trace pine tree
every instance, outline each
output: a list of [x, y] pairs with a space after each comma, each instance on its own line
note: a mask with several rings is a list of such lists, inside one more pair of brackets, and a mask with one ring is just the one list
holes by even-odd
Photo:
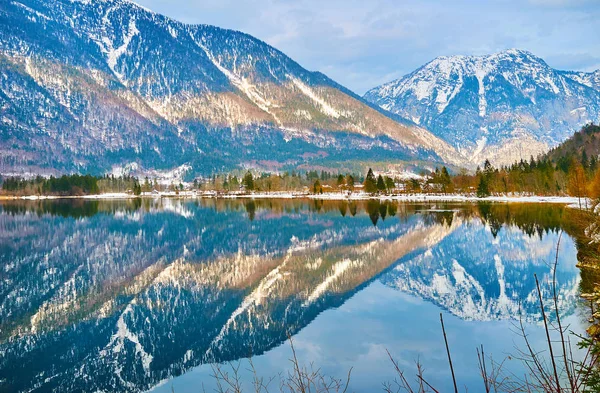
[[313, 188], [314, 195], [315, 194], [322, 194], [323, 192], [323, 190], [320, 182], [318, 178], [314, 183]]
[[584, 170], [587, 171], [589, 168], [589, 161], [588, 156], [585, 150], [585, 148], [582, 153], [581, 164], [582, 165]]
[[487, 176], [484, 175], [486, 174], [484, 174], [479, 177], [479, 183], [477, 189], [477, 197], [482, 198], [490, 196], [489, 186], [488, 183]]
[[346, 184], [349, 190], [351, 191], [354, 189], [355, 181], [353, 176], [349, 174], [346, 177]]
[[418, 179], [412, 178], [411, 178], [409, 182], [410, 191], [413, 192], [420, 192], [421, 190], [421, 184]]
[[230, 176], [226, 175], [225, 175], [223, 183], [223, 189], [229, 191], [229, 184], [228, 177]]
[[386, 191], [386, 187], [385, 182], [381, 174], [380, 174], [377, 179], [377, 190], [381, 192], [385, 192]]
[[377, 183], [373, 172], [371, 168], [369, 168], [369, 170], [364, 182], [364, 188], [365, 192], [370, 193], [376, 193], [377, 191]]
[[386, 187], [389, 193], [390, 192], [395, 188], [395, 183], [393, 179], [387, 176], [384, 178]]
[[243, 180], [243, 184], [247, 191], [251, 191], [254, 190], [254, 181], [252, 173], [249, 170], [244, 176]]
[[439, 176], [439, 181], [441, 185], [442, 189], [443, 194], [453, 191], [451, 189], [452, 184], [452, 180], [448, 171], [446, 167], [444, 166], [443, 166]]
[[596, 171], [598, 168], [598, 160], [596, 154], [595, 156], [594, 154], [590, 160], [589, 169], [591, 173], [596, 173]]
[[[493, 167], [488, 159], [486, 159], [484, 163], [484, 171], [483, 169], [484, 175], [486, 175], [488, 179], [486, 180], [490, 180], [491, 176], [492, 176], [494, 171], [495, 171], [495, 168]], [[528, 166], [529, 165], [524, 162], [523, 161], [524, 165]]]
[[232, 176], [234, 177], [230, 177], [230, 189], [235, 191], [239, 190], [239, 181], [237, 177], [238, 176]]

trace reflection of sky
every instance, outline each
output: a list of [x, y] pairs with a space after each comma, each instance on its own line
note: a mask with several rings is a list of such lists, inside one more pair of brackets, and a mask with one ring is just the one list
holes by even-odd
[[[387, 287], [378, 282], [374, 283], [355, 295], [339, 308], [326, 311], [294, 337], [295, 346], [300, 360], [307, 364], [311, 361], [326, 374], [344, 379], [349, 369], [353, 367], [350, 391], [369, 392], [380, 389], [381, 383], [394, 380], [393, 368], [386, 354], [386, 348], [398, 360], [401, 366], [410, 376], [414, 375], [415, 360], [420, 359], [425, 368], [425, 378], [442, 391], [449, 391], [451, 387], [450, 377], [439, 320], [439, 308], [425, 301]], [[496, 361], [501, 361], [509, 354], [517, 354], [512, 343], [519, 344], [521, 339], [511, 331], [514, 323], [507, 321], [481, 322], [465, 321], [444, 312], [444, 318], [458, 383], [462, 386], [466, 385], [470, 391], [479, 391], [481, 383], [477, 373], [476, 347], [483, 344], [487, 354], [491, 354]], [[197, 392], [202, 383], [207, 391], [214, 389], [210, 366], [202, 366], [156, 388], [155, 392], [170, 392], [172, 386], [177, 393]], [[267, 377], [289, 370], [291, 351], [286, 343], [253, 360], [260, 375]], [[545, 349], [541, 325], [526, 325], [534, 348]], [[576, 332], [584, 331], [577, 316], [570, 316], [563, 322]], [[520, 372], [525, 371], [519, 361], [513, 359], [506, 363], [507, 371]]]

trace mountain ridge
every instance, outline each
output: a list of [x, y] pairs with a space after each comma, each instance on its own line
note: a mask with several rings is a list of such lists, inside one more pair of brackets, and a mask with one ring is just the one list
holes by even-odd
[[504, 164], [543, 153], [564, 140], [583, 125], [600, 119], [600, 91], [597, 76], [600, 72], [589, 73], [555, 70], [539, 57], [528, 51], [517, 49], [508, 49], [491, 55], [471, 56], [462, 55], [438, 57], [405, 76], [372, 89], [365, 94], [364, 98], [425, 127], [457, 149], [470, 163], [477, 164], [487, 158], [497, 163]]
[[[322, 74], [308, 71], [277, 49], [248, 34], [208, 25], [187, 25], [148, 10], [131, 1], [105, 0], [97, 2], [60, 0], [21, 0], [0, 6], [1, 103], [10, 109], [1, 119], [0, 149], [5, 154], [0, 163], [0, 172], [57, 170], [105, 172], [135, 164], [139, 168], [168, 170], [188, 164], [195, 173], [204, 174], [237, 168], [277, 169], [309, 167], [313, 165], [345, 166], [348, 161], [364, 161], [373, 157], [382, 161], [426, 161], [459, 163], [458, 156], [452, 147], [422, 128], [365, 100]], [[10, 90], [16, 84], [27, 86], [23, 91]], [[15, 106], [18, 101], [28, 114]], [[31, 92], [40, 92], [37, 101]], [[15, 31], [8, 29], [10, 25], [18, 25]]]

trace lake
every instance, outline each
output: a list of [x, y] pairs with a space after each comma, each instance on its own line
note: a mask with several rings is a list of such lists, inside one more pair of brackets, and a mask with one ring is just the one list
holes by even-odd
[[[417, 359], [424, 365], [427, 381], [446, 392], [452, 385], [439, 317], [442, 312], [459, 386], [481, 392], [482, 383], [478, 373], [476, 347], [480, 345], [499, 362], [523, 348], [524, 342], [514, 331], [520, 314], [535, 347], [546, 349], [534, 275], [542, 281], [546, 301], [558, 239], [569, 218], [569, 209], [556, 205], [530, 204], [469, 204], [320, 201], [316, 200], [181, 200], [167, 198], [118, 201], [69, 200], [0, 202], [0, 391], [102, 391], [211, 392], [215, 390], [214, 362], [226, 370], [238, 365], [248, 391], [252, 391], [248, 357], [260, 375], [267, 378], [291, 371], [289, 334], [301, 364], [313, 363], [323, 373], [343, 380], [352, 367], [349, 392], [382, 391], [383, 384], [396, 378], [387, 350], [412, 379]], [[580, 283], [575, 241], [563, 232], [558, 256], [557, 281], [560, 313], [572, 331], [583, 332], [586, 326], [586, 309], [577, 301]], [[513, 355], [504, 365], [508, 371], [523, 375], [524, 367]], [[279, 391], [275, 380], [272, 391]]]

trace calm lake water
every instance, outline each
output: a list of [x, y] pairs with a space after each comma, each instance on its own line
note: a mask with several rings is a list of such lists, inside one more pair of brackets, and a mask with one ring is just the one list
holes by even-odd
[[[559, 234], [570, 213], [558, 205], [482, 204], [404, 204], [371, 202], [244, 200], [165, 200], [0, 202], [0, 391], [119, 391], [196, 392], [214, 392], [213, 363], [242, 361], [241, 371], [250, 388], [247, 359], [250, 355], [259, 374], [267, 378], [290, 370], [288, 334], [292, 335], [300, 362], [320, 367], [323, 373], [343, 379], [353, 366], [350, 392], [382, 391], [382, 383], [395, 379], [386, 349], [411, 376], [418, 358], [425, 366], [425, 377], [443, 391], [449, 390], [451, 382], [438, 315], [443, 312], [459, 385], [481, 392], [475, 348], [481, 344], [498, 362], [524, 346], [512, 327], [521, 311], [533, 344], [543, 350], [545, 344], [535, 289], [534, 273], [545, 283], [550, 278]], [[584, 308], [578, 309], [579, 274], [574, 241], [565, 232], [561, 241], [557, 273], [560, 312], [573, 331], [585, 330]], [[522, 374], [523, 366], [514, 358], [506, 363], [507, 370]]]

